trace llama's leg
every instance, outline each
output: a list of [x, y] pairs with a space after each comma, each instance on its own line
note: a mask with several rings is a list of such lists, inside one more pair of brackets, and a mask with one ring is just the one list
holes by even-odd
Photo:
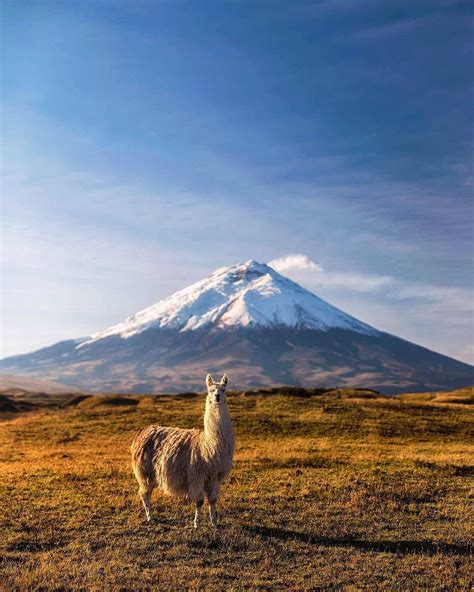
[[198, 528], [201, 524], [202, 514], [202, 510], [204, 502], [204, 499], [200, 499], [196, 501], [195, 507], [194, 528]]
[[139, 486], [139, 496], [142, 502], [146, 515], [147, 522], [150, 522], [152, 518], [151, 511], [151, 496], [156, 484], [156, 482], [154, 478], [153, 467], [133, 458], [132, 461], [132, 468]]
[[204, 485], [201, 480], [195, 479], [190, 485], [188, 491], [188, 495], [190, 500], [195, 503], [194, 528], [198, 528], [201, 524], [202, 510], [204, 502]]
[[139, 487], [139, 495], [145, 510], [146, 516], [147, 521], [150, 522], [152, 518], [151, 511], [151, 496], [153, 489], [145, 488]]
[[216, 507], [217, 501], [217, 500], [213, 501], [209, 501], [209, 512], [211, 524], [212, 527], [217, 527], [218, 521], [217, 523], [218, 516]]
[[217, 527], [217, 523], [218, 517], [216, 506], [220, 491], [220, 483], [214, 483], [210, 488], [207, 495], [209, 504], [209, 514], [212, 527]]

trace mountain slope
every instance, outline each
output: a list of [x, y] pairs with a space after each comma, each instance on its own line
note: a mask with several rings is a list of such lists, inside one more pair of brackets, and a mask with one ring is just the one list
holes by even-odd
[[264, 264], [250, 261], [243, 264], [219, 269], [208, 277], [137, 313], [123, 322], [84, 339], [65, 341], [29, 354], [0, 360], [0, 372], [31, 374], [92, 390], [132, 392], [172, 392], [202, 388], [202, 378], [207, 371], [227, 371], [232, 374], [232, 387], [242, 388], [275, 384], [298, 384], [310, 386], [356, 386], [376, 388], [388, 393], [461, 387], [473, 383], [473, 367], [375, 329], [332, 306]]

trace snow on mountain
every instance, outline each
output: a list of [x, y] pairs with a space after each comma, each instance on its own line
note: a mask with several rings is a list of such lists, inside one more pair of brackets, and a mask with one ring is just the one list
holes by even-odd
[[281, 326], [309, 328], [325, 331], [331, 328], [344, 328], [364, 334], [375, 335], [378, 331], [341, 311], [277, 272], [267, 265], [251, 260], [241, 264], [219, 268], [208, 277], [191, 285], [148, 307], [123, 321], [103, 331], [94, 334], [82, 341], [77, 348], [110, 336], [130, 337], [151, 328], [176, 329], [182, 332], [195, 330], [209, 325], [218, 328], [257, 327], [274, 327]]

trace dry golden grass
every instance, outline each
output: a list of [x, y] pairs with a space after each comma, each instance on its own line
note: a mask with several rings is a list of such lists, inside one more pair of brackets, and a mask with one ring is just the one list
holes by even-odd
[[467, 387], [447, 392], [443, 391], [437, 392], [417, 393], [397, 395], [401, 400], [424, 402], [446, 403], [461, 404], [467, 404], [474, 405], [474, 387]]
[[136, 429], [151, 422], [189, 427], [202, 423], [203, 397], [145, 397], [100, 399], [96, 396], [62, 410], [37, 410], [0, 422], [0, 480], [1, 492], [0, 589], [9, 590], [380, 590], [471, 590], [472, 584], [472, 451], [473, 413], [469, 405], [440, 403], [418, 398], [387, 399], [364, 393], [338, 391], [313, 397], [272, 395], [232, 396], [228, 399], [237, 434], [235, 467], [220, 499], [222, 527], [216, 531], [205, 525], [199, 532], [191, 529], [192, 507], [155, 495], [156, 522], [146, 525], [129, 462], [129, 446]]

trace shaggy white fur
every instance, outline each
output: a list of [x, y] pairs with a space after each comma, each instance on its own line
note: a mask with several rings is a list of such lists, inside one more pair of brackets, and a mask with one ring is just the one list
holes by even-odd
[[196, 505], [194, 523], [196, 528], [200, 525], [204, 497], [208, 499], [210, 519], [213, 526], [217, 526], [217, 515], [216, 506], [222, 482], [232, 468], [234, 449], [234, 434], [231, 419], [228, 411], [225, 391], [228, 381], [227, 374], [216, 384], [209, 373], [206, 377], [207, 394], [203, 429], [185, 429], [152, 425], [140, 430], [136, 435], [131, 446], [133, 470], [139, 484], [139, 494], [145, 509], [147, 520], [151, 521], [151, 495], [154, 488], [158, 487], [167, 494], [191, 500]]

